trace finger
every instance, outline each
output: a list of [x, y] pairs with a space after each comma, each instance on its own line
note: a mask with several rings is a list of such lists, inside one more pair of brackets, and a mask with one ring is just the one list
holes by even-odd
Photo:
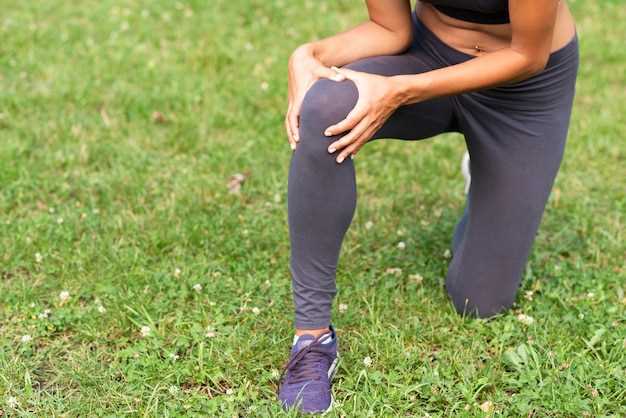
[[332, 65], [331, 69], [336, 72], [340, 74], [346, 79], [352, 80], [355, 81], [359, 78], [362, 73], [363, 72], [356, 71], [346, 68], [340, 68], [333, 66]]
[[287, 140], [289, 143], [289, 147], [290, 147], [292, 151], [296, 149], [296, 145], [291, 135], [291, 130], [289, 127], [289, 123], [285, 118], [285, 129], [287, 132]]
[[357, 103], [353, 109], [349, 112], [345, 119], [341, 121], [334, 125], [329, 126], [324, 132], [324, 136], [333, 136], [347, 131], [354, 128], [363, 118], [367, 114], [366, 110], [357, 100]]
[[366, 131], [351, 144], [347, 147], [340, 153], [336, 159], [337, 163], [342, 163], [348, 156], [353, 157], [360, 149], [364, 144], [368, 142], [375, 129], [370, 125]]
[[327, 78], [339, 82], [345, 80], [346, 77], [338, 71], [337, 72], [336, 67], [329, 68], [327, 67], [321, 66], [316, 69], [314, 73], [317, 77], [322, 78]]
[[340, 139], [330, 144], [328, 148], [328, 153], [333, 153], [338, 150], [342, 149], [349, 145], [362, 135], [366, 131], [369, 126], [369, 120], [364, 118], [347, 134]]
[[[288, 115], [288, 120], [293, 140], [298, 143], [299, 139], [299, 122], [300, 104], [293, 104], [291, 109]], [[302, 101], [296, 101], [297, 103]]]
[[293, 139], [289, 123], [287, 119], [286, 117], [284, 122], [285, 124], [285, 129], [287, 133], [287, 138], [290, 146], [292, 150], [295, 150], [295, 146], [296, 146], [295, 142]]

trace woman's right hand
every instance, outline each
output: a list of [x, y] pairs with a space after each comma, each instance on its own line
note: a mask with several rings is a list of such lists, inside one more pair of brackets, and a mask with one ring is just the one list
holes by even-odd
[[338, 81], [344, 80], [345, 76], [326, 66], [314, 56], [312, 45], [308, 44], [304, 44], [296, 49], [292, 54], [289, 60], [288, 71], [288, 108], [285, 119], [285, 126], [289, 142], [292, 150], [295, 150], [296, 144], [299, 140], [299, 122], [300, 110], [305, 94], [315, 81], [321, 78], [328, 78]]

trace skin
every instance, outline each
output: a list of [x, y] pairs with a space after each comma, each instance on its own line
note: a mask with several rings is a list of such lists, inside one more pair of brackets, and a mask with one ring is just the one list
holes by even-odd
[[[550, 53], [564, 46], [575, 34], [574, 22], [565, 2], [557, 0], [509, 0], [510, 24], [493, 25], [479, 24], [458, 20], [440, 13], [432, 5], [425, 3], [418, 4], [417, 11], [420, 20], [445, 43], [476, 58], [459, 64], [420, 74], [387, 77], [339, 68], [343, 65], [370, 56], [398, 54], [410, 45], [412, 33], [410, 0], [366, 0], [369, 20], [349, 30], [327, 38], [300, 46], [293, 53], [289, 61], [289, 104], [285, 122], [288, 139], [292, 150], [297, 148], [300, 109], [304, 95], [318, 78], [328, 78], [337, 81], [351, 79], [358, 89], [359, 97], [354, 109], [340, 122], [327, 128], [324, 133], [328, 136], [346, 134], [329, 145], [328, 152], [336, 155], [336, 161], [340, 164], [348, 157], [354, 157], [360, 149], [385, 122], [398, 107], [440, 97], [465, 93], [523, 80], [542, 71], [547, 63]], [[296, 329], [296, 335], [309, 334], [320, 335], [329, 329], [306, 330]]]

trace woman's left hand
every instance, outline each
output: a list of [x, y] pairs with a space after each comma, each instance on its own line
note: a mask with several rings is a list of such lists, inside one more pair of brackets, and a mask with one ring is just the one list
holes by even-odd
[[341, 150], [336, 159], [337, 163], [342, 163], [348, 156], [353, 157], [360, 149], [386, 121], [401, 104], [399, 90], [392, 78], [388, 77], [345, 69], [341, 69], [332, 67], [333, 69], [355, 83], [358, 90], [358, 99], [356, 105], [342, 121], [327, 128], [324, 133], [327, 137], [350, 131], [345, 136], [329, 145], [328, 152], [332, 154]]

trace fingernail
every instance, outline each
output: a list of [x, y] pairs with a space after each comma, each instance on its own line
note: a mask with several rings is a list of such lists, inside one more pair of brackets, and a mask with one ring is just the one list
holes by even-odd
[[354, 153], [353, 155], [352, 153], [350, 156], [351, 159], [354, 159], [355, 157]]
[[329, 147], [328, 150], [329, 153], [333, 153], [337, 150], [333, 147]]
[[340, 156], [340, 157], [337, 158], [337, 162], [340, 163], [342, 163], [343, 162], [344, 158]]
[[325, 136], [331, 136], [331, 132], [328, 130], [327, 129], [324, 133]]
[[290, 146], [292, 150], [295, 150], [296, 146], [295, 148], [295, 144], [291, 143]]
[[299, 137], [300, 136], [296, 135], [295, 134], [294, 139], [297, 143], [299, 141]]

